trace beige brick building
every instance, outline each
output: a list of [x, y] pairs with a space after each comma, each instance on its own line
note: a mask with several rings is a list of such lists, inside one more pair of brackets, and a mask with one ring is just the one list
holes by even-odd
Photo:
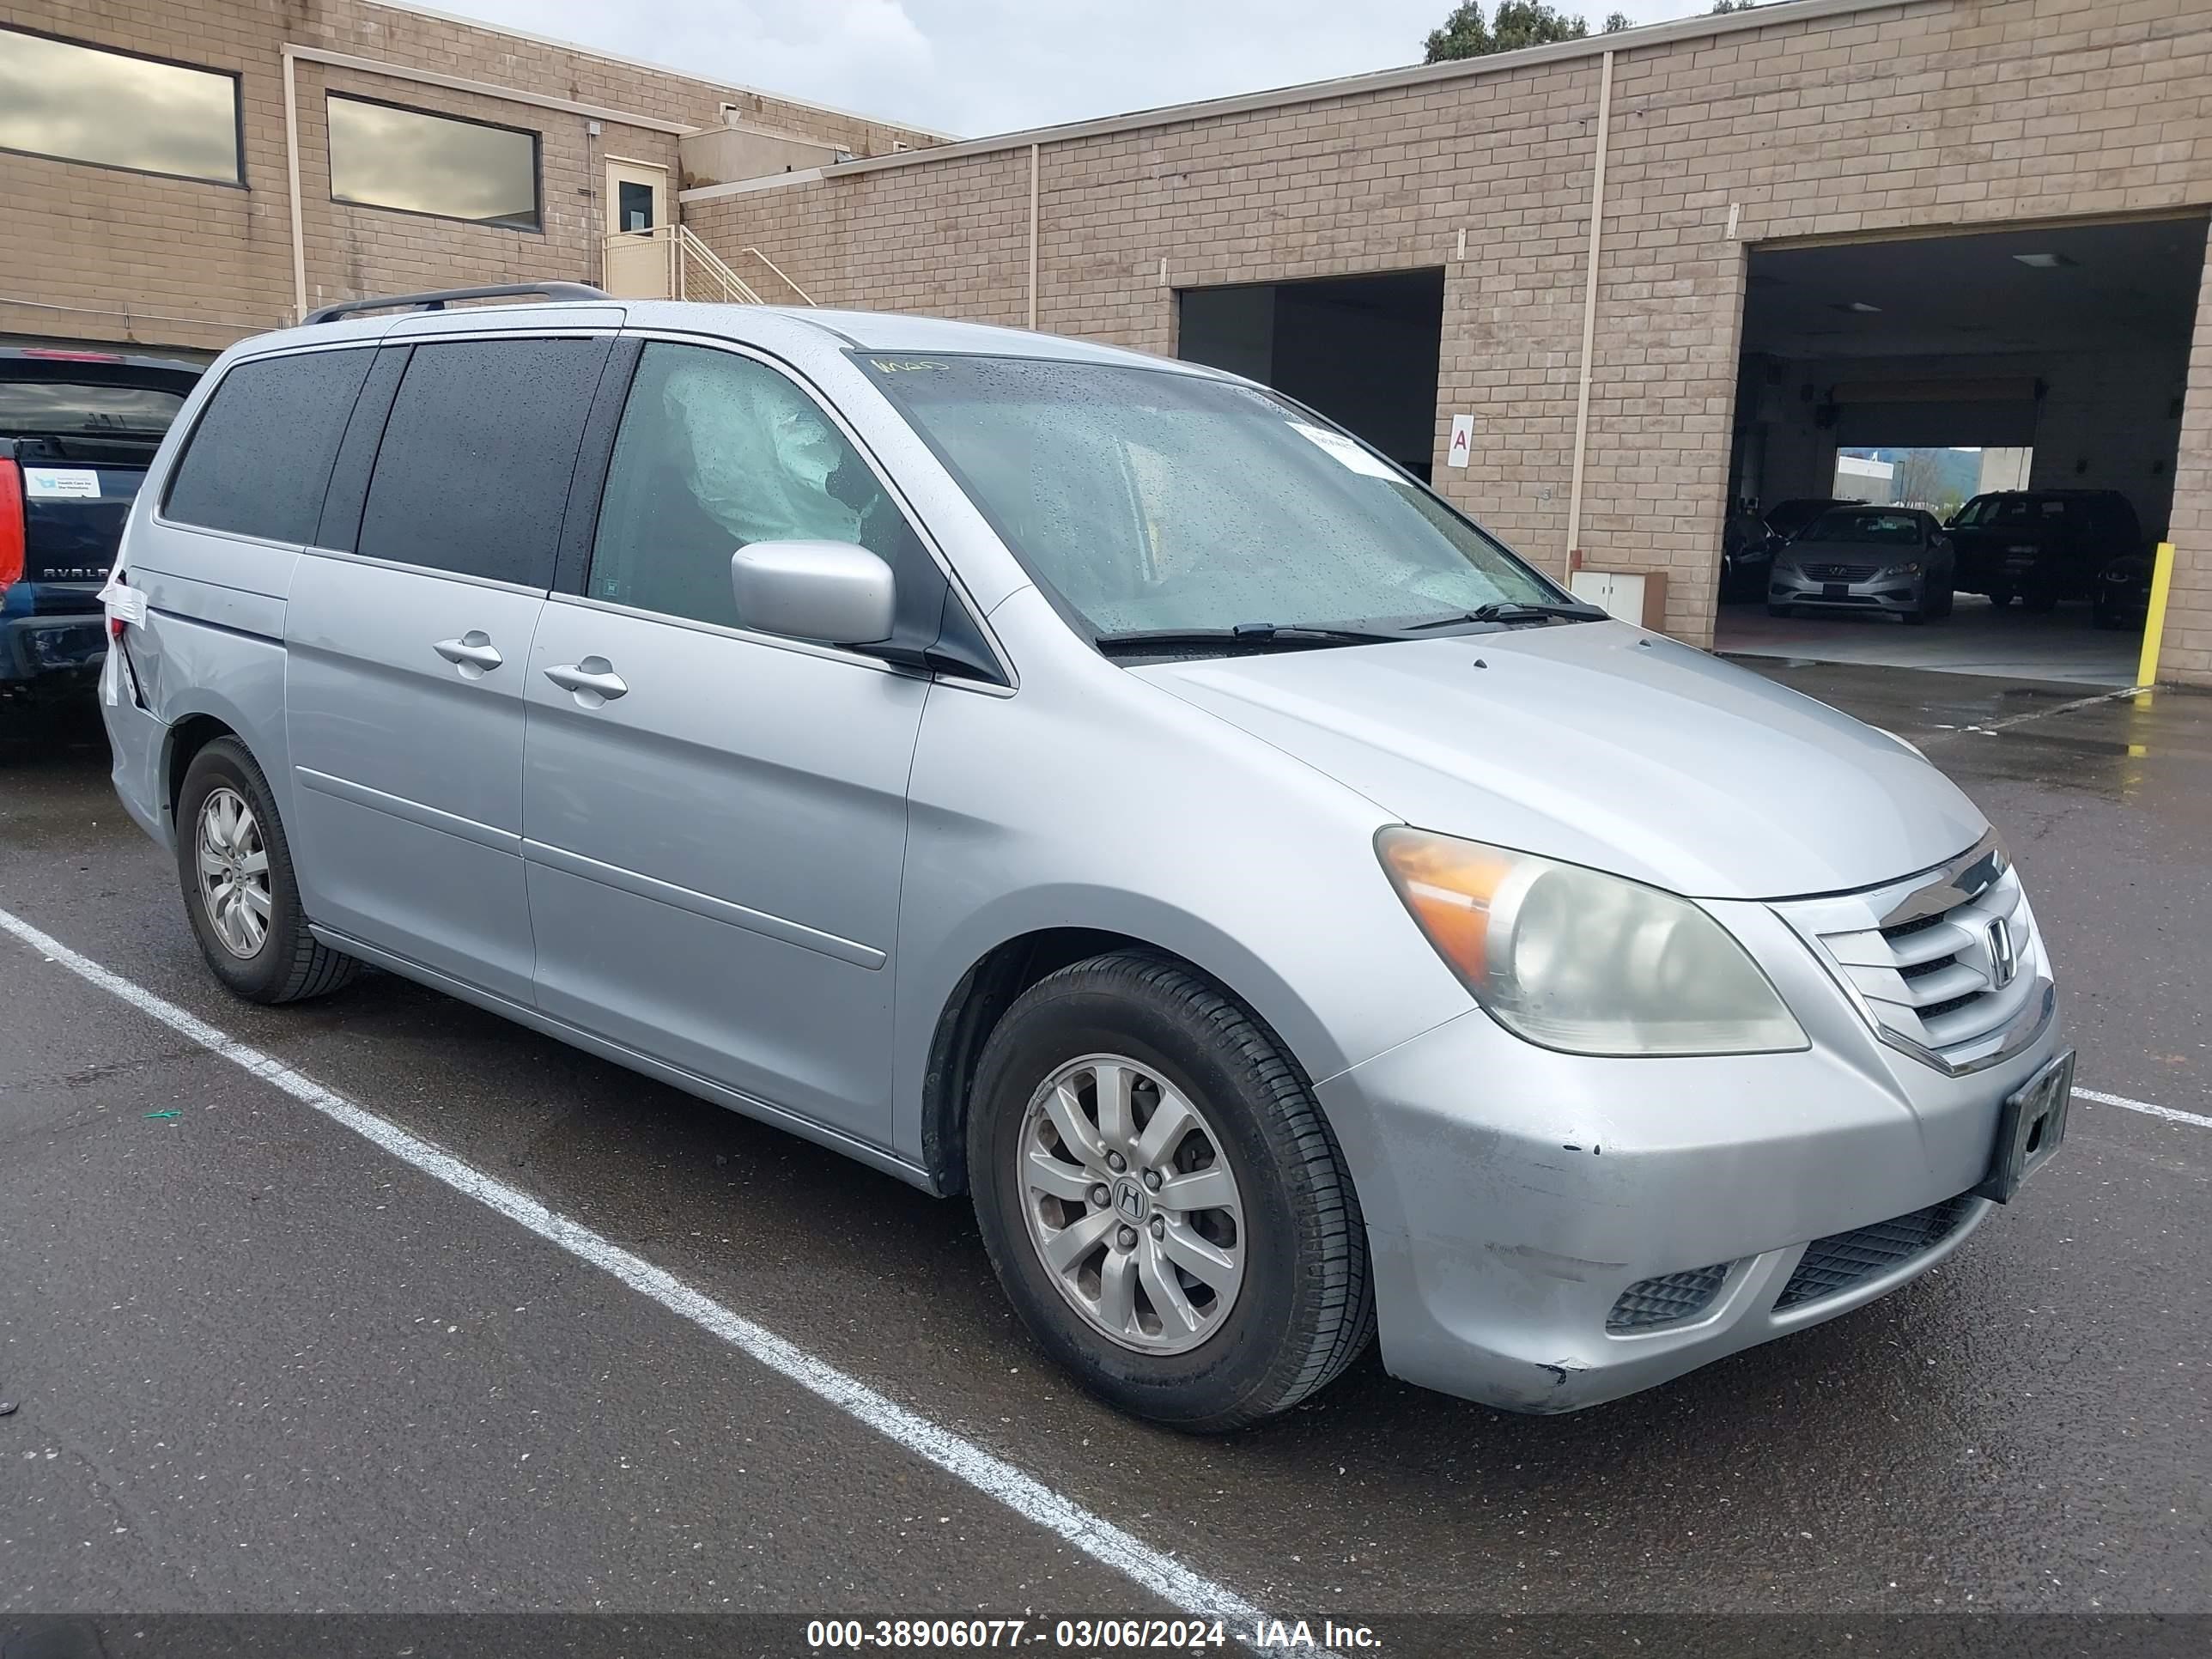
[[[213, 347], [329, 299], [465, 283], [564, 277], [666, 292], [690, 266], [611, 267], [606, 240], [632, 190], [662, 173], [654, 234], [678, 224], [712, 250], [704, 293], [931, 313], [1038, 327], [1243, 368], [1336, 414], [1545, 565], [1666, 574], [1665, 626], [1699, 644], [1714, 639], [1716, 574], [1729, 497], [1827, 495], [1838, 443], [2033, 448], [2033, 485], [2118, 489], [2179, 550], [2160, 676], [2212, 685], [2212, 309], [2203, 256], [2212, 182], [2212, 8], [2203, 0], [1802, 0], [1500, 56], [961, 143], [419, 12], [349, 0], [0, 2], [0, 23], [236, 76], [243, 183], [165, 178], [80, 161], [0, 153], [19, 233], [0, 245], [0, 333]], [[535, 226], [470, 222], [336, 198], [329, 112], [354, 99], [535, 135]], [[1445, 465], [1453, 416], [1473, 421], [1468, 465]]]
[[[1791, 409], [1763, 423], [1738, 398], [1762, 254], [1976, 231], [2097, 232], [2057, 275], [2102, 310], [2080, 342], [2056, 337], [2065, 317], [2031, 295], [2020, 301], [2024, 330], [1982, 365], [1957, 361], [1974, 343], [1971, 314], [1947, 332], [1939, 377], [2033, 383], [2045, 434], [2079, 403], [2112, 444], [2039, 447], [2035, 483], [2123, 488], [2154, 534], [2169, 526], [2179, 551], [2162, 674], [2212, 684], [2212, 312], [2200, 299], [2206, 205], [2212, 202], [2212, 7], [2199, 0], [1803, 0], [1507, 55], [984, 140], [687, 192], [684, 220], [713, 246], [762, 249], [819, 301], [939, 313], [1087, 336], [1176, 354], [1179, 291], [1421, 269], [1442, 271], [1441, 345], [1427, 457], [1443, 491], [1556, 571], [1576, 546], [1591, 567], [1666, 570], [1669, 631], [1707, 643], [1732, 459], [1758, 427], [1778, 455]], [[2140, 349], [2149, 364], [2138, 407], [2110, 409], [2042, 362], [2045, 352], [2105, 359], [2130, 301], [2131, 222], [2167, 219], [2185, 248], [2160, 291], [2186, 282], [2186, 314]], [[1806, 359], [1800, 330], [1779, 378], [1827, 410], [1863, 371]], [[1451, 413], [1473, 415], [1477, 441], [1463, 471], [1442, 465]], [[1838, 363], [1879, 359], [1893, 386], [1901, 356], [1869, 336]], [[1967, 251], [1929, 270], [1935, 285], [1977, 281]], [[1818, 470], [1781, 482], [1780, 494], [1828, 494]], [[1997, 251], [2003, 278], [2033, 275]]]
[[[70, 42], [213, 72], [234, 82], [238, 143], [233, 178], [185, 177], [28, 149], [100, 150], [104, 140], [54, 118], [55, 136], [0, 137], [0, 171], [11, 223], [0, 245], [0, 332], [216, 349], [245, 334], [284, 325], [298, 309], [359, 295], [534, 279], [599, 280], [610, 218], [607, 162], [627, 160], [641, 179], [665, 169], [665, 199], [681, 187], [679, 137], [713, 128], [818, 158], [838, 149], [861, 158], [935, 141], [937, 136], [415, 9], [357, 0], [0, 0], [0, 53], [14, 57], [25, 82], [12, 82], [0, 60], [0, 88], [22, 96], [25, 84], [52, 74], [45, 55]], [[535, 138], [536, 226], [501, 226], [334, 199], [326, 94], [481, 124]], [[64, 52], [55, 59], [69, 73], [100, 59]], [[0, 134], [9, 118], [0, 96]]]

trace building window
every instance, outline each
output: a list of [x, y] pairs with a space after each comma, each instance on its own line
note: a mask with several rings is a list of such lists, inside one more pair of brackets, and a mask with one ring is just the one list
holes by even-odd
[[434, 114], [331, 92], [325, 97], [331, 196], [337, 201], [453, 219], [493, 227], [537, 231], [541, 228], [538, 194], [538, 136], [532, 131]]
[[7, 28], [0, 30], [0, 148], [64, 160], [233, 185], [241, 183], [239, 82], [234, 76]]

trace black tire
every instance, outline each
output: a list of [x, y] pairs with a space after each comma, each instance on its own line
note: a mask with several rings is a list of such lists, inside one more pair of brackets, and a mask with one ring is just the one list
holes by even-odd
[[1955, 607], [1955, 589], [1948, 581], [1934, 591], [1933, 604], [1929, 613], [1931, 617], [1941, 619], [1952, 617]]
[[1992, 607], [2002, 608], [2009, 605], [2015, 595], [2009, 586], [1996, 586], [1987, 590], [1986, 596]]
[[[1334, 1380], [1370, 1343], [1375, 1325], [1364, 1223], [1338, 1146], [1303, 1072], [1248, 1010], [1192, 970], [1160, 957], [1130, 951], [1094, 957], [1054, 973], [1018, 997], [992, 1032], [979, 1064], [967, 1128], [969, 1183], [985, 1247], [1003, 1287], [1035, 1340], [1083, 1385], [1121, 1409], [1187, 1432], [1228, 1432], [1289, 1408]], [[1030, 1238], [1019, 1164], [1024, 1117], [1037, 1089], [1067, 1063], [1097, 1053], [1124, 1055], [1180, 1089], [1211, 1124], [1243, 1197], [1246, 1260], [1243, 1281], [1218, 1330], [1182, 1354], [1142, 1352], [1110, 1340], [1069, 1306]]]
[[2094, 625], [2098, 630], [2116, 631], [2125, 626], [2125, 621], [2118, 613], [2100, 603], [2095, 606], [2094, 612]]
[[[318, 942], [308, 930], [284, 831], [263, 772], [246, 746], [234, 737], [223, 737], [208, 743], [191, 760], [180, 790], [175, 815], [177, 866], [186, 912], [210, 969], [234, 994], [251, 1001], [271, 1006], [318, 997], [339, 989], [356, 977], [359, 962]], [[240, 954], [226, 944], [200, 887], [198, 841], [202, 807], [217, 789], [227, 787], [242, 799], [252, 811], [265, 856], [270, 909], [265, 933], [251, 954]]]
[[2022, 598], [2023, 608], [2028, 612], [2037, 614], [2047, 614], [2056, 611], [2059, 603], [2059, 596], [2053, 588], [2027, 592]]

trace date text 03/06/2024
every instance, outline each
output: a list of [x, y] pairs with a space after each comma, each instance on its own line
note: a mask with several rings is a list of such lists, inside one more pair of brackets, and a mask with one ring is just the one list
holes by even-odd
[[988, 1649], [1017, 1649], [1044, 1644], [1058, 1650], [1187, 1651], [1200, 1653], [1232, 1644], [1256, 1650], [1334, 1651], [1371, 1650], [1379, 1644], [1370, 1626], [1292, 1620], [1258, 1620], [1244, 1629], [1218, 1620], [1101, 1619], [942, 1619], [811, 1620], [805, 1631], [810, 1650], [884, 1649], [928, 1651]]

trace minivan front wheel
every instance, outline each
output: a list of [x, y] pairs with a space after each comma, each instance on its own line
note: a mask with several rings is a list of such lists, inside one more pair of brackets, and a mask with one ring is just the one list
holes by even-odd
[[1052, 974], [1017, 1000], [993, 1032], [980, 1064], [969, 1125], [969, 1176], [979, 1224], [996, 1273], [1033, 1336], [1085, 1385], [1121, 1408], [1185, 1431], [1225, 1431], [1287, 1408], [1332, 1380], [1367, 1344], [1373, 1318], [1364, 1224], [1336, 1144], [1303, 1076], [1272, 1036], [1235, 1000], [1178, 963], [1131, 952], [1094, 958]]
[[352, 978], [359, 964], [313, 939], [301, 908], [287, 840], [264, 775], [246, 748], [233, 737], [212, 740], [193, 756], [175, 807], [175, 840], [179, 879], [187, 913], [208, 965], [231, 991], [252, 1001], [274, 1005], [317, 996], [338, 988]]

